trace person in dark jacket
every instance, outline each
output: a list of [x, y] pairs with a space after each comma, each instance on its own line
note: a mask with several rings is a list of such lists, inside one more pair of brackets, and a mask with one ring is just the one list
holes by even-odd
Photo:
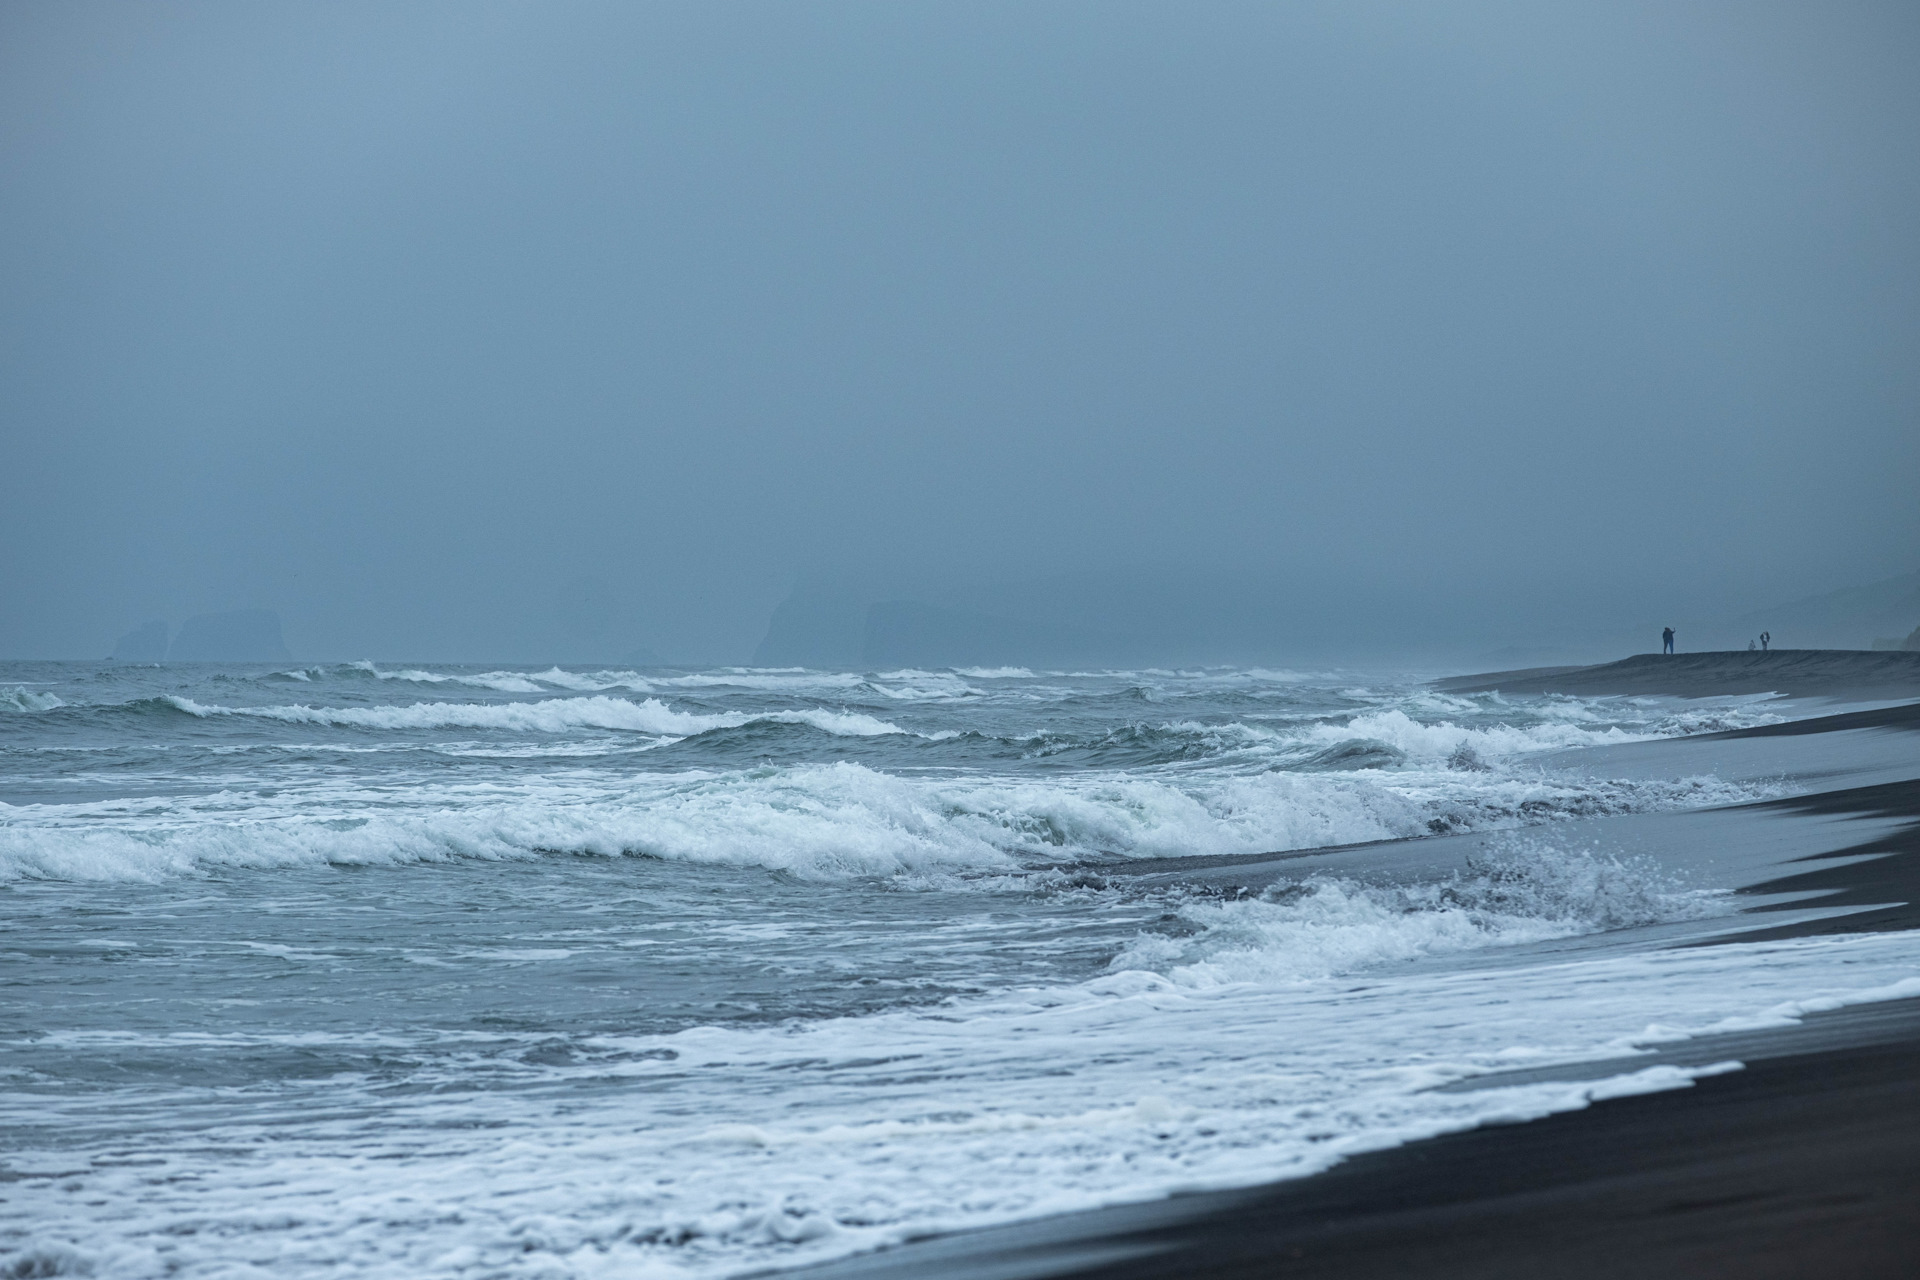
[[1665, 627], [1662, 634], [1663, 642], [1663, 654], [1674, 654], [1674, 644], [1675, 632], [1673, 628]]

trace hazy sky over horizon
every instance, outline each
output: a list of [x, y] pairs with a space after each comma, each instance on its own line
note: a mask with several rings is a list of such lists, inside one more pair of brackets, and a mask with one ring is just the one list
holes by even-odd
[[300, 658], [609, 659], [642, 644], [678, 660], [743, 661], [795, 582], [864, 573], [897, 580], [1200, 572], [1338, 611], [1343, 589], [1486, 617], [1514, 636], [1617, 608], [1749, 607], [1920, 568], [1920, 9], [1910, 4], [1340, 4], [14, 4], [0, 11], [0, 601], [0, 657], [96, 657], [146, 618], [272, 607]]

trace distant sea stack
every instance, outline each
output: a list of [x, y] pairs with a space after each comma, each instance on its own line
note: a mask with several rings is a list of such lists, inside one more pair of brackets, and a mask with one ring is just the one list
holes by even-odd
[[163, 620], [153, 620], [121, 637], [115, 646], [111, 657], [114, 662], [155, 663], [166, 660], [168, 648], [168, 626]]
[[198, 615], [184, 622], [167, 652], [167, 660], [177, 662], [286, 662], [292, 659], [283, 641], [281, 623], [274, 612], [266, 610], [243, 610], [232, 612]]

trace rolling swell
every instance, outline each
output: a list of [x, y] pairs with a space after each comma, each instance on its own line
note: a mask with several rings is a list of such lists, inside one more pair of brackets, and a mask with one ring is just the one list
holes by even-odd
[[[817, 881], [866, 876], [1000, 874], [1193, 855], [1261, 853], [1535, 823], [1556, 818], [1761, 798], [1707, 779], [1684, 783], [1600, 782], [1517, 769], [1532, 753], [1687, 731], [1677, 712], [1595, 700], [1537, 700], [1519, 705], [1405, 688], [1376, 691], [1228, 673], [1118, 673], [1095, 677], [959, 672], [436, 670], [375, 667], [369, 663], [269, 672], [99, 668], [13, 690], [17, 711], [0, 710], [13, 807], [0, 811], [0, 878], [140, 880], [248, 868], [394, 865], [584, 855], [769, 870]], [[394, 691], [500, 685], [464, 698], [395, 700]], [[1718, 706], [1718, 719], [1774, 718], [1755, 708]]]
[[617, 786], [527, 788], [514, 797], [487, 799], [420, 786], [408, 806], [382, 805], [374, 794], [346, 792], [325, 803], [254, 796], [145, 800], [112, 810], [118, 821], [103, 825], [98, 807], [45, 805], [0, 808], [0, 879], [152, 880], [241, 868], [364, 866], [534, 858], [553, 854], [631, 857], [777, 871], [812, 880], [936, 873], [1006, 872], [1199, 855], [1260, 853], [1527, 824], [1549, 819], [1759, 799], [1759, 792], [1715, 782], [1600, 782], [1435, 773], [1382, 777], [1278, 772], [1176, 779], [1113, 772], [1061, 778], [904, 777], [846, 761], [705, 774], [647, 774]]
[[1145, 970], [1163, 974], [1183, 987], [1203, 989], [1244, 982], [1295, 982], [1327, 977], [1380, 963], [1723, 914], [1730, 910], [1729, 895], [1685, 889], [1651, 862], [1613, 857], [1539, 838], [1508, 838], [1505, 847], [1469, 859], [1467, 866], [1439, 883], [1398, 886], [1369, 885], [1344, 877], [1317, 876], [1276, 886], [1257, 896], [1235, 899], [1192, 897], [1172, 901], [1170, 914], [1180, 927], [1146, 930], [1110, 961], [1109, 971]]
[[488, 729], [558, 733], [578, 728], [646, 733], [663, 737], [683, 737], [756, 722], [804, 723], [828, 733], [864, 736], [905, 733], [900, 727], [862, 713], [820, 708], [709, 715], [677, 711], [651, 697], [639, 702], [599, 695], [577, 698], [552, 698], [531, 702], [483, 703], [417, 703], [405, 706], [327, 707], [301, 704], [259, 707], [206, 706], [177, 695], [167, 695], [161, 700], [194, 717], [242, 716], [289, 723], [373, 729], [426, 730], [447, 728]]

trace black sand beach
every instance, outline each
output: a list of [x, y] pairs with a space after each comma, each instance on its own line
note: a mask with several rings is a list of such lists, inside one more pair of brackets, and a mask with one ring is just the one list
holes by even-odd
[[[1619, 1098], [1530, 1123], [1487, 1127], [1353, 1158], [1320, 1175], [1250, 1190], [1199, 1194], [932, 1240], [811, 1270], [816, 1280], [873, 1280], [906, 1275], [1002, 1280], [1050, 1275], [1146, 1280], [1180, 1276], [1267, 1277], [1908, 1277], [1920, 1273], [1920, 1000], [1905, 999], [1812, 1015], [1793, 1028], [1697, 1038], [1633, 1059], [1476, 1078], [1450, 1087], [1477, 1088], [1534, 1079], [1596, 1079], [1653, 1065], [1744, 1064], [1677, 1090]], [[1855, 911], [1721, 936], [1688, 945], [1920, 928], [1920, 735], [1920, 702], [1689, 739], [1800, 738], [1865, 730], [1895, 735], [1884, 744], [1904, 780], [1825, 790], [1738, 808], [1748, 814], [1866, 820], [1874, 832], [1856, 842], [1786, 857], [1775, 875], [1741, 892], [1770, 898], [1748, 920], [1808, 904], [1782, 904], [1774, 895], [1818, 893], [1818, 905]], [[1524, 687], [1475, 676], [1442, 685], [1694, 695], [1776, 691], [1812, 696], [1920, 695], [1920, 654], [1783, 652], [1647, 658], [1529, 678]], [[1768, 671], [1785, 687], [1752, 687]]]
[[[1837, 851], [1807, 857], [1795, 865], [1805, 867], [1742, 891], [1754, 895], [1819, 891], [1821, 905], [1869, 908], [1841, 916], [1740, 935], [1742, 942], [1836, 933], [1920, 929], [1920, 779], [1776, 800], [1757, 807], [1783, 812], [1903, 818], [1908, 824], [1897, 830]], [[1774, 908], [1758, 907], [1756, 913]]]

